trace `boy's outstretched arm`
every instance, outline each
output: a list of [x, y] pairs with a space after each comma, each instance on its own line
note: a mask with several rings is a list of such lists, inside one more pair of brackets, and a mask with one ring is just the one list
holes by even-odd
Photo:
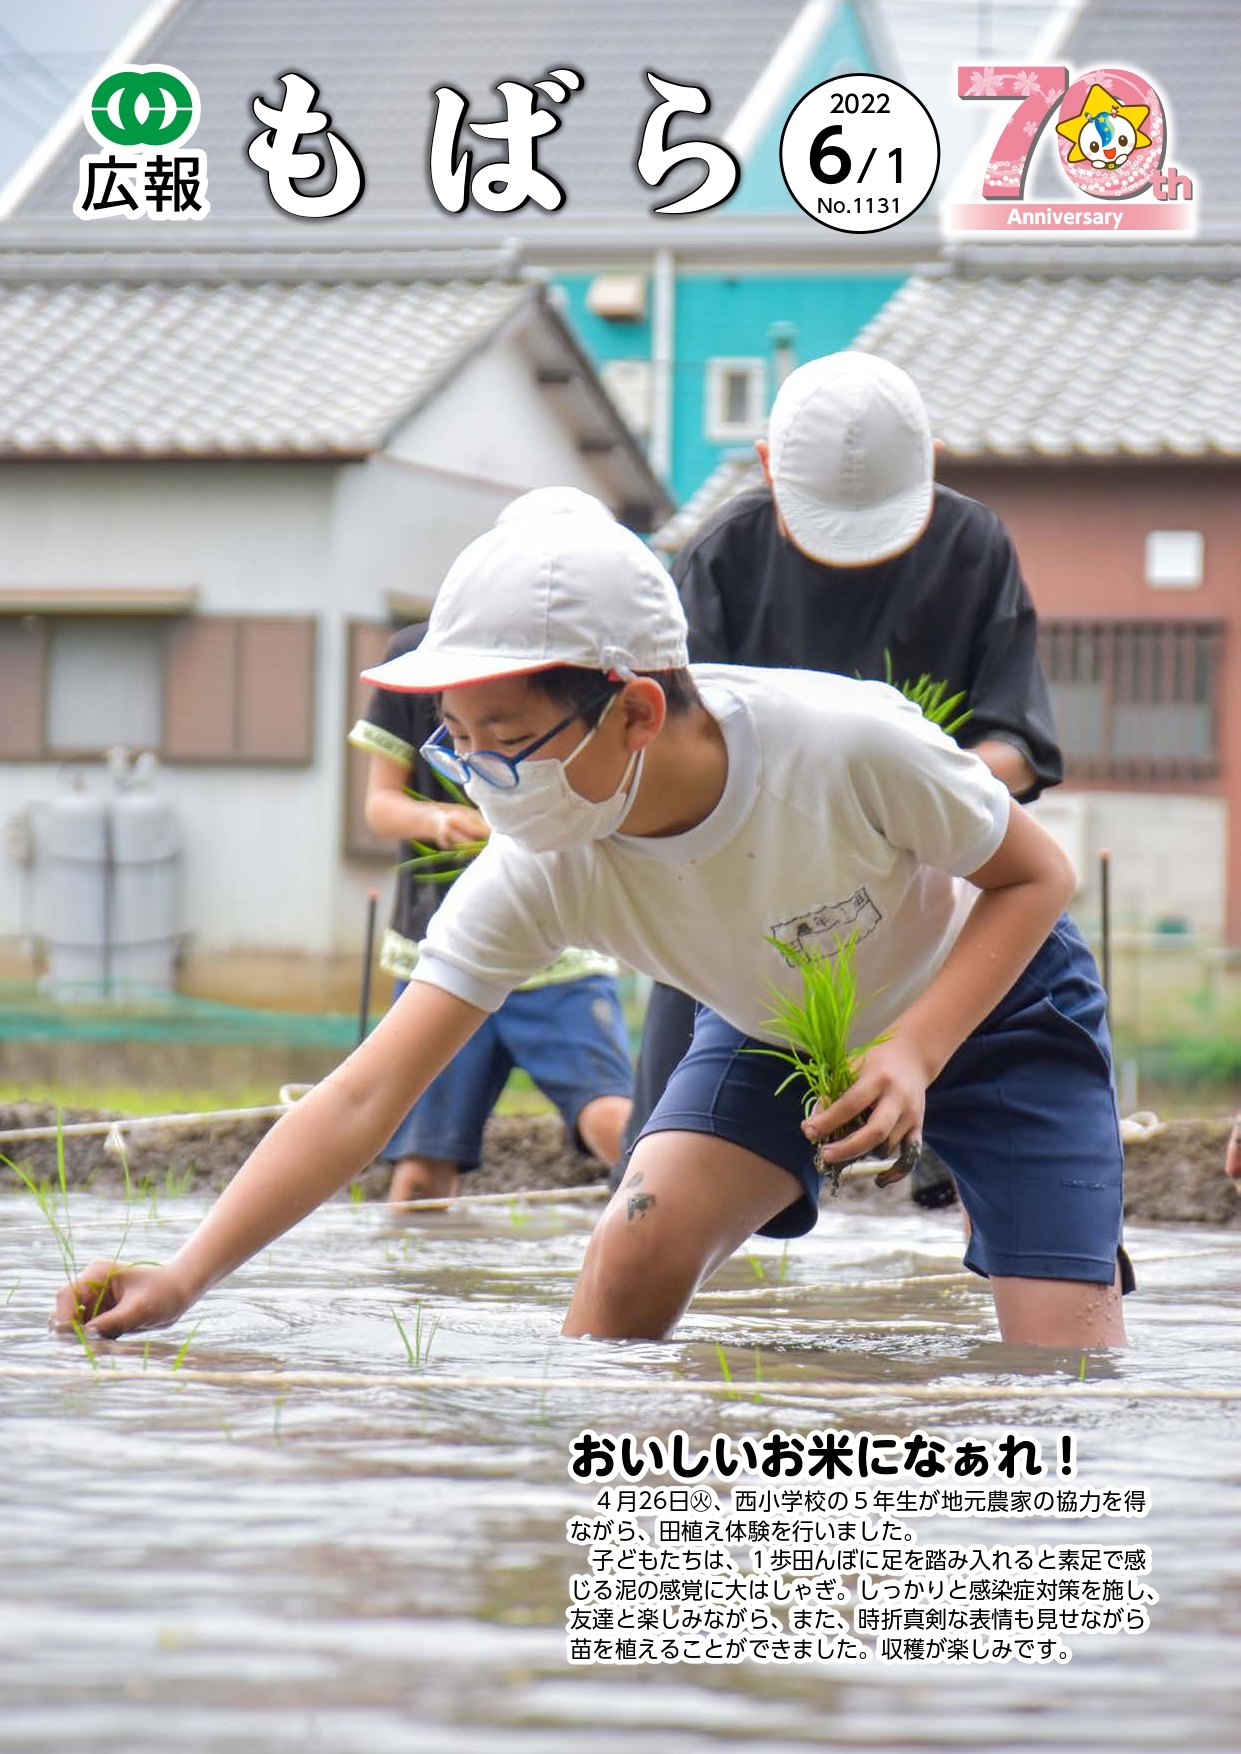
[[169, 1325], [215, 1284], [326, 1200], [375, 1157], [406, 1111], [482, 1023], [488, 1013], [434, 986], [415, 980], [355, 1052], [282, 1117], [252, 1153], [184, 1246], [162, 1266], [131, 1267], [99, 1260], [57, 1295], [53, 1325], [86, 1322], [89, 1331], [109, 1338], [136, 1329]]
[[821, 1149], [825, 1161], [847, 1160], [885, 1146], [895, 1149], [907, 1136], [920, 1134], [926, 1091], [959, 1046], [1009, 991], [1033, 958], [1073, 894], [1076, 879], [1070, 863], [1054, 839], [1020, 805], [1010, 803], [1008, 828], [995, 854], [967, 878], [982, 891], [938, 973], [892, 1027], [888, 1040], [865, 1054], [856, 1083], [828, 1109], [816, 1110], [803, 1126], [809, 1138], [824, 1139], [870, 1108], [872, 1112], [862, 1127], [844, 1139]]

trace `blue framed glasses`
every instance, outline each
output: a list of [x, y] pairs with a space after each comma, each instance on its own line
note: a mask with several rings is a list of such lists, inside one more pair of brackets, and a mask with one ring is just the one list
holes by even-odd
[[420, 750], [420, 754], [434, 770], [457, 785], [464, 786], [470, 777], [474, 776], [499, 789], [515, 789], [519, 783], [518, 764], [533, 754], [580, 717], [584, 717], [606, 701], [610, 702], [620, 690], [614, 684], [582, 706], [576, 709], [512, 757], [490, 749], [461, 756], [445, 745], [450, 735], [447, 725], [441, 724]]

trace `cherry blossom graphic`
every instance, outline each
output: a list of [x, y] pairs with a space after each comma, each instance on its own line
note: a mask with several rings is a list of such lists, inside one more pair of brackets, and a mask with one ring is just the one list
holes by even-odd
[[997, 75], [993, 66], [988, 66], [979, 71], [971, 74], [972, 82], [968, 89], [968, 96], [998, 96], [1007, 75]]

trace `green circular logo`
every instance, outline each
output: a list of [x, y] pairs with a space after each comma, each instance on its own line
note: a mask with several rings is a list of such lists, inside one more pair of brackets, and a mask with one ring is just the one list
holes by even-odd
[[178, 70], [162, 66], [130, 67], [119, 69], [105, 77], [95, 89], [85, 120], [88, 128], [102, 144], [130, 147], [165, 147], [180, 141], [192, 133], [198, 122], [199, 101], [197, 90]]

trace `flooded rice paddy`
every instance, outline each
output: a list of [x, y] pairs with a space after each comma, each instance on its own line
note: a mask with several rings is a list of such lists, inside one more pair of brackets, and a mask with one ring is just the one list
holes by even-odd
[[[717, 1749], [1237, 1749], [1241, 1722], [1241, 1397], [1241, 1243], [1207, 1229], [1131, 1228], [1140, 1292], [1127, 1301], [1131, 1350], [1086, 1358], [1001, 1346], [984, 1285], [960, 1269], [959, 1220], [901, 1205], [882, 1215], [826, 1210], [816, 1234], [788, 1248], [758, 1240], [701, 1292], [674, 1339], [661, 1345], [562, 1340], [558, 1330], [597, 1203], [429, 1213], [399, 1224], [377, 1207], [332, 1204], [242, 1270], [168, 1333], [99, 1345], [95, 1359], [44, 1326], [62, 1268], [54, 1242], [31, 1199], [0, 1201], [0, 1302], [4, 1469], [0, 1475], [0, 1748], [28, 1750], [330, 1750], [332, 1754]], [[1005, 1430], [1078, 1437], [1078, 1486], [1146, 1489], [1152, 1508], [1143, 1522], [933, 1520], [916, 1525], [922, 1542], [1147, 1542], [1153, 1550], [1151, 1630], [1138, 1636], [1070, 1636], [1071, 1663], [585, 1665], [568, 1661], [565, 1624], [571, 1576], [587, 1563], [565, 1540], [566, 1519], [587, 1514], [597, 1489], [569, 1477], [569, 1444], [581, 1428], [659, 1436], [679, 1427], [695, 1442], [826, 1428], [994, 1441]], [[202, 1200], [162, 1200], [134, 1216], [126, 1257], [165, 1258], [206, 1209]], [[115, 1200], [72, 1196], [78, 1262], [115, 1250], [123, 1223]]]

